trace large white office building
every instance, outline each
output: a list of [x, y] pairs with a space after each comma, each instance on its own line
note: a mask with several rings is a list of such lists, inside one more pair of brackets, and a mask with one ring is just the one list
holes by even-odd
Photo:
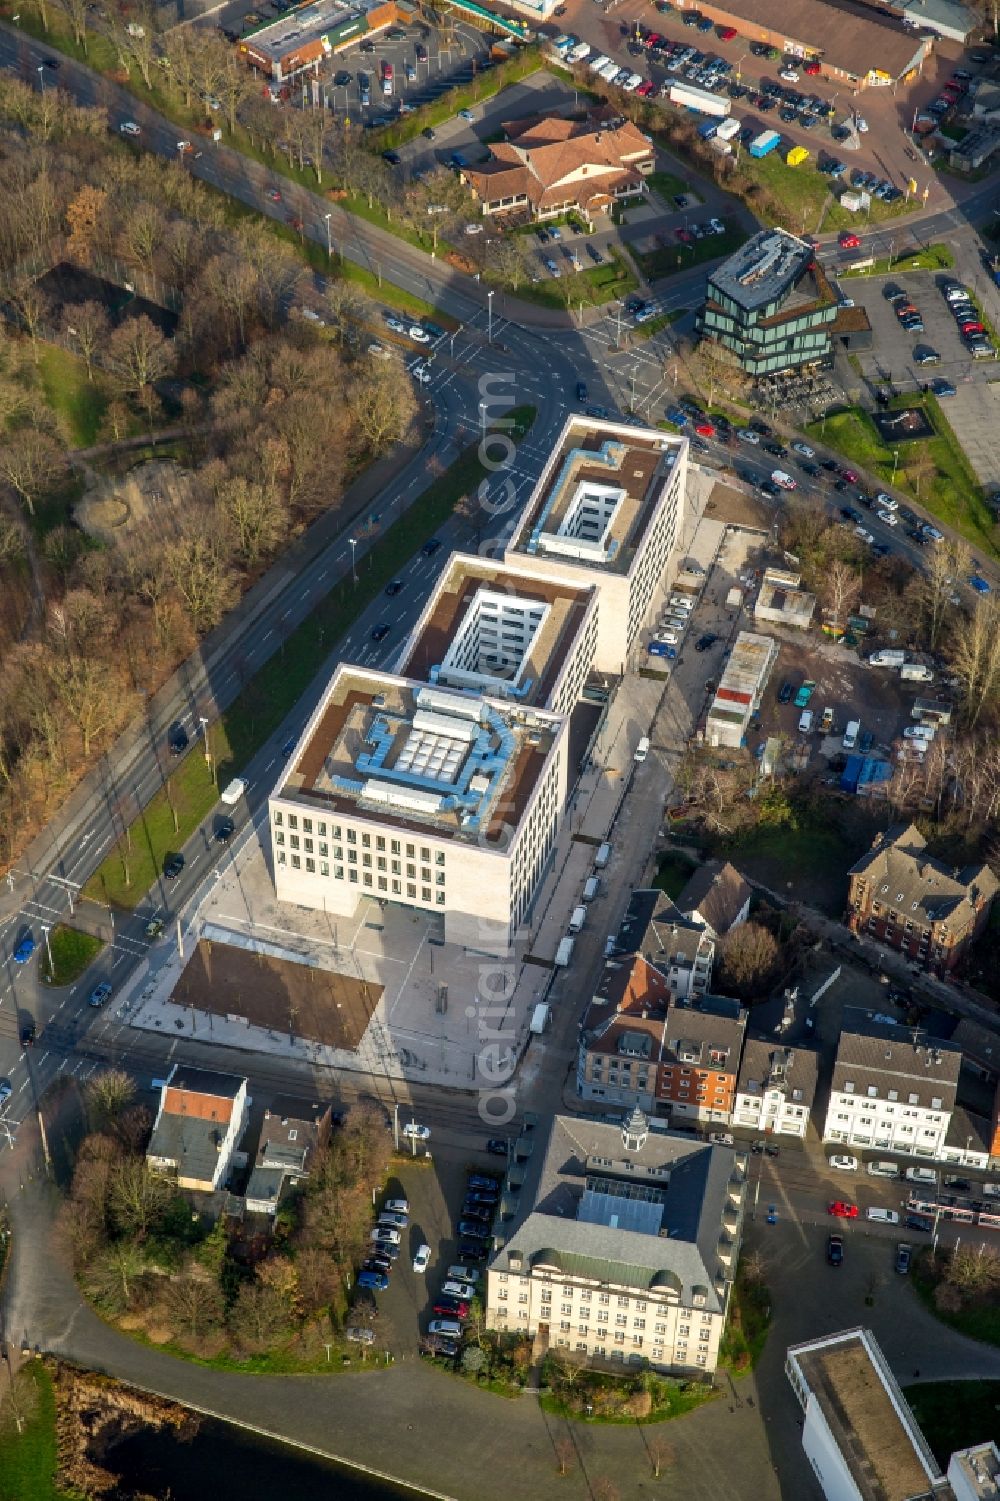
[[680, 537], [684, 511], [688, 447], [686, 439], [661, 432], [574, 415], [568, 418], [559, 440], [547, 460], [507, 548], [507, 565], [519, 572], [548, 575], [572, 584], [596, 586], [601, 600], [595, 664], [599, 671], [621, 674], [642, 626], [648, 622], [667, 575], [668, 563]]
[[501, 562], [456, 553], [448, 561], [389, 673], [341, 664], [271, 792], [269, 815], [277, 898], [336, 915], [351, 915], [364, 897], [438, 913], [446, 942], [505, 953], [519, 928], [530, 921], [535, 897], [552, 855], [573, 769], [582, 763], [599, 711], [582, 700], [591, 674], [621, 671], [633, 639], [664, 589], [683, 506], [687, 442], [651, 430], [570, 417], [529, 501], [514, 541]]

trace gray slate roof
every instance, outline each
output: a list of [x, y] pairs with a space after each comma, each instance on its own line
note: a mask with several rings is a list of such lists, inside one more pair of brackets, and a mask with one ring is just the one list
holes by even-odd
[[677, 907], [687, 918], [697, 911], [708, 926], [720, 937], [727, 933], [752, 895], [750, 886], [731, 863], [713, 860], [703, 863], [688, 881], [677, 899]]
[[872, 847], [851, 869], [850, 875], [864, 875], [871, 885], [873, 898], [898, 911], [916, 923], [955, 922], [964, 927], [976, 918], [972, 901], [984, 897], [988, 900], [995, 896], [1000, 885], [987, 863], [970, 864], [958, 870], [928, 854], [925, 840], [916, 826], [893, 825], [876, 839]]
[[217, 1122], [187, 1115], [179, 1115], [162, 1112], [153, 1131], [147, 1151], [147, 1157], [161, 1158], [177, 1164], [179, 1176], [209, 1182], [213, 1181], [216, 1172], [223, 1135]]
[[[735, 1158], [733, 1150], [652, 1129], [640, 1149], [626, 1151], [620, 1126], [556, 1115], [542, 1150], [537, 1150], [527, 1164], [518, 1213], [505, 1244], [492, 1263], [491, 1270], [511, 1271], [511, 1254], [521, 1253], [523, 1273], [530, 1270], [533, 1259], [551, 1261], [567, 1272], [644, 1290], [675, 1286], [683, 1304], [691, 1305], [695, 1288], [704, 1293], [706, 1311], [723, 1312], [724, 1304], [714, 1288], [719, 1267], [718, 1250]], [[634, 1191], [639, 1184], [664, 1194], [659, 1235], [580, 1221], [577, 1217], [589, 1177]]]
[[[916, 1094], [918, 1106], [925, 1109], [953, 1110], [961, 1062], [961, 1051], [945, 1040], [931, 1039], [918, 1032], [914, 1042], [914, 1029], [884, 1025], [869, 1021], [863, 1011], [850, 1007], [844, 1009], [841, 1036], [834, 1068], [832, 1090], [843, 1093], [846, 1082], [854, 1083], [854, 1095], [863, 1099], [869, 1087], [877, 1088], [878, 1098], [885, 1099], [890, 1088], [897, 1090], [904, 1105], [909, 1094]], [[943, 1102], [939, 1108], [932, 1104], [936, 1098]]]
[[763, 1039], [750, 1038], [745, 1042], [737, 1087], [740, 1093], [758, 1095], [769, 1089], [779, 1089], [789, 1102], [810, 1109], [814, 1099], [818, 1075], [818, 1054], [810, 1048], [792, 1047]]

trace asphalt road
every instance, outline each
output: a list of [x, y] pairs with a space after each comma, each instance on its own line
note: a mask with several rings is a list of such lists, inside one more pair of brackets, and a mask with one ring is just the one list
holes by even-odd
[[[128, 734], [108, 753], [98, 774], [68, 802], [0, 891], [0, 1074], [12, 1075], [19, 1095], [29, 1074], [35, 1084], [99, 1046], [108, 1057], [125, 1047], [124, 1034], [113, 1019], [114, 1000], [98, 1013], [86, 1007], [86, 994], [100, 978], [119, 986], [149, 952], [142, 930], [150, 914], [183, 915], [226, 850], [212, 840], [215, 811], [185, 846], [185, 873], [173, 884], [161, 880], [135, 915], [113, 917], [105, 909], [88, 909], [83, 920], [110, 941], [99, 961], [71, 992], [51, 993], [39, 985], [36, 965], [16, 967], [9, 956], [18, 935], [28, 927], [35, 934], [69, 914], [71, 895], [86, 880], [120, 830], [120, 803], [146, 803], [172, 767], [166, 744], [167, 727], [178, 720], [195, 733], [203, 716], [210, 720], [235, 697], [246, 675], [264, 664], [321, 598], [349, 576], [352, 560], [347, 531], [327, 536], [315, 528], [299, 560], [279, 562], [265, 581], [257, 607], [227, 623], [227, 640], [182, 666], [171, 689], [160, 694], [139, 734]], [[690, 318], [631, 348], [618, 313], [604, 312], [592, 324], [551, 334], [507, 320], [508, 299], [499, 293], [491, 320], [479, 288], [390, 236], [336, 212], [334, 217], [344, 253], [453, 313], [464, 326], [432, 352], [433, 381], [423, 390], [435, 417], [426, 445], [381, 499], [381, 513], [389, 521], [420, 495], [430, 467], [446, 465], [477, 434], [481, 399], [505, 377], [512, 402], [529, 400], [537, 406], [536, 424], [518, 452], [514, 468], [515, 504], [522, 503], [583, 380], [590, 401], [615, 412], [634, 410], [655, 423], [681, 387], [674, 339]], [[381, 601], [371, 605], [342, 643], [331, 643], [331, 659], [308, 694], [245, 768], [250, 797], [237, 810], [236, 843], [263, 813], [282, 745], [301, 725], [335, 661], [345, 654], [375, 667], [389, 664], [452, 545], [469, 545], [471, 536], [454, 523], [441, 534], [446, 545], [435, 559], [414, 558], [405, 572], [406, 589], [392, 607], [393, 634], [382, 645], [371, 642], [370, 631], [388, 613]], [[192, 170], [265, 214], [301, 213], [315, 237], [326, 236], [326, 223], [316, 220], [324, 202], [229, 150], [209, 145]], [[108, 106], [113, 122], [136, 117], [143, 126], [143, 147], [173, 154], [178, 131], [110, 82], [65, 61], [58, 79], [82, 100]], [[45, 49], [0, 26], [0, 63], [32, 81]], [[702, 461], [725, 469], [736, 463], [757, 483], [779, 462], [755, 450], [736, 453], [710, 439]], [[658, 300], [659, 311], [689, 310], [704, 279], [704, 267], [673, 279]], [[48, 1031], [30, 1056], [19, 1049], [18, 1028], [29, 1017]], [[486, 547], [510, 525], [510, 510], [493, 515], [482, 531]], [[819, 495], [832, 509], [851, 498], [803, 481], [802, 491]], [[919, 555], [904, 539], [886, 534], [894, 549], [919, 565]], [[881, 539], [881, 524], [867, 512], [865, 525]], [[362, 540], [353, 562], [362, 569], [368, 541]], [[279, 182], [282, 201], [276, 205], [266, 194]], [[189, 754], [201, 754], [196, 733]], [[158, 1045], [161, 1061], [172, 1044]]]

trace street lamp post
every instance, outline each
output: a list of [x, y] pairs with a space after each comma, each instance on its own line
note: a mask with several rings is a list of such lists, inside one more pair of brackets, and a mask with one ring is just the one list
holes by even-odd
[[328, 211], [324, 216], [326, 227], [326, 232], [328, 261], [332, 259], [332, 241], [331, 222], [332, 214]]
[[356, 553], [357, 539], [352, 536], [348, 539], [351, 549], [351, 558], [352, 580], [355, 585], [357, 584], [356, 562]]
[[40, 81], [40, 92], [44, 95], [44, 65], [39, 65], [37, 69]]
[[49, 937], [50, 931], [50, 924], [41, 924], [41, 930], [44, 939], [49, 970], [49, 975], [54, 978], [54, 967]]
[[494, 290], [490, 289], [488, 292], [488, 343], [492, 344], [492, 308], [493, 304]]
[[482, 401], [479, 404], [481, 436], [485, 440], [486, 428], [486, 403]]

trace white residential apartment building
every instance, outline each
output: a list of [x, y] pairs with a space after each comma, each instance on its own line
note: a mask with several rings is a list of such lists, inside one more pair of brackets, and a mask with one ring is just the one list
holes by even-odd
[[787, 1046], [769, 1040], [750, 1038], [745, 1042], [740, 1067], [732, 1120], [733, 1125], [761, 1133], [805, 1138], [817, 1084], [818, 1068], [817, 1054], [811, 1049]]
[[646, 1364], [660, 1371], [710, 1373], [715, 1370], [738, 1258], [746, 1184], [746, 1157], [733, 1150], [652, 1129], [638, 1109], [620, 1126], [556, 1115], [546, 1141], [527, 1159], [519, 1188], [506, 1190], [504, 1209], [515, 1221], [487, 1271], [487, 1321], [498, 1330], [527, 1334], [552, 1348], [568, 1350], [612, 1366]]
[[938, 1157], [945, 1142], [955, 1105], [961, 1057], [960, 1049], [940, 1039], [925, 1038], [911, 1029], [872, 1022], [859, 1008], [845, 1008], [823, 1133], [824, 1143], [893, 1152], [932, 1159]]
[[336, 915], [351, 915], [366, 896], [440, 915], [446, 942], [506, 953], [518, 924], [524, 920], [552, 850], [566, 797], [568, 719], [534, 706], [441, 689], [368, 669], [341, 665], [313, 713], [268, 802], [277, 898]]
[[595, 667], [602, 672], [622, 674], [630, 651], [667, 582], [670, 560], [679, 538], [684, 515], [688, 446], [686, 438], [571, 414], [543, 468], [506, 551], [509, 569], [597, 588], [600, 600]]

